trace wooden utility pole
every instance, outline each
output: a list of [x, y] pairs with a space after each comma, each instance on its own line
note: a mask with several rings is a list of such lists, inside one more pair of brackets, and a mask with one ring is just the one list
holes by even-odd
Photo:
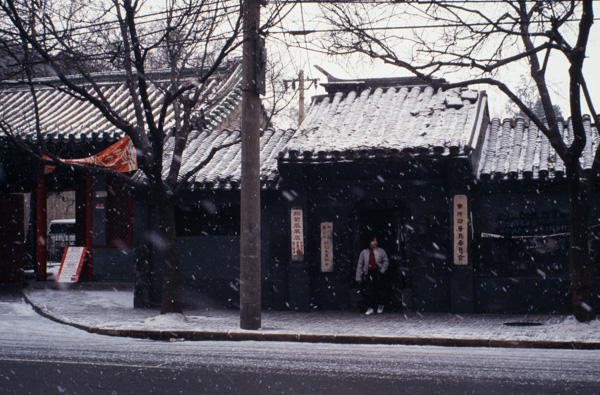
[[243, 16], [243, 38], [242, 83], [242, 127], [241, 209], [240, 256], [240, 325], [241, 329], [255, 330], [261, 328], [261, 300], [260, 213], [260, 104], [258, 84], [261, 65], [259, 59], [258, 52], [262, 54], [261, 39], [259, 35], [260, 13], [260, 5], [258, 0], [244, 0], [242, 8]]
[[[310, 89], [313, 84], [317, 84], [318, 79], [310, 79], [306, 80], [304, 77], [304, 71], [300, 70], [298, 74], [298, 78], [293, 80], [284, 80], [285, 87], [287, 91], [288, 83], [292, 84], [292, 89], [296, 90], [295, 83], [298, 82], [299, 98], [299, 107], [298, 126], [302, 125], [305, 115], [304, 113], [305, 109], [305, 100], [304, 91]], [[309, 81], [310, 83], [306, 89], [305, 87], [305, 81]]]
[[298, 125], [300, 126], [302, 123], [304, 119], [305, 106], [304, 99], [304, 71], [300, 69], [298, 77], [299, 81], [299, 120]]

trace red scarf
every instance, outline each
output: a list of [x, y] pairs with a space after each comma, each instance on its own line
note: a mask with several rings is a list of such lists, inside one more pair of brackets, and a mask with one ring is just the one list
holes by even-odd
[[369, 269], [372, 270], [377, 269], [376, 263], [374, 255], [374, 250], [372, 249], [370, 249], [369, 265]]

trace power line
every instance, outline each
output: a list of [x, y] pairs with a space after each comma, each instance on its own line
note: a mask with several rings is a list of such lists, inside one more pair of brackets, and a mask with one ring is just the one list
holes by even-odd
[[[45, 44], [55, 42], [57, 37], [72, 39], [73, 38], [98, 35], [98, 33], [109, 33], [116, 30], [120, 21], [113, 20], [62, 30], [57, 30], [50, 32], [52, 35], [46, 34], [37, 38], [40, 44]], [[187, 9], [174, 10], [182, 13], [172, 18], [177, 18], [185, 16], [192, 17], [196, 15], [207, 14], [213, 14], [220, 10], [225, 11], [217, 15], [220, 17], [225, 17], [235, 14], [239, 12], [239, 6], [225, 6], [195, 11], [186, 15]], [[173, 12], [171, 11], [162, 11], [137, 17], [136, 27], [151, 23], [155, 24], [165, 21], [170, 17], [165, 14]], [[4, 30], [5, 38], [4, 47], [21, 47], [20, 38], [16, 33]], [[227, 38], [229, 33], [213, 33], [210, 38], [204, 38], [200, 40], [204, 43], [216, 42]], [[169, 32], [169, 27], [158, 29], [154, 29], [150, 31], [138, 33], [138, 38], [142, 38], [158, 34], [163, 34]], [[194, 44], [197, 40], [192, 37], [185, 40], [175, 39], [171, 41], [171, 44], [178, 45]], [[163, 18], [148, 20], [143, 19], [160, 15], [165, 15]], [[193, 32], [202, 34], [203, 30], [200, 28]], [[222, 1], [213, 1], [215, 2], [203, 4], [218, 4]], [[167, 45], [165, 44], [154, 47], [157, 48], [163, 48]], [[110, 58], [110, 52], [106, 51], [107, 58]], [[6, 36], [12, 36], [12, 40], [7, 40]], [[122, 39], [119, 33], [118, 39]]]
[[[267, 3], [286, 4], [300, 4], [304, 3], [323, 4], [335, 4], [339, 3], [344, 4], [416, 4], [430, 5], [451, 4], [469, 4], [478, 3], [482, 4], [499, 3], [507, 3], [507, 0], [448, 0], [444, 1], [424, 0], [267, 0]], [[525, 0], [524, 3], [538, 3], [540, 0]], [[591, 0], [594, 2], [598, 2], [599, 0]]]
[[[410, 26], [362, 27], [356, 27], [357, 30], [372, 31], [399, 30], [428, 29], [435, 29], [455, 27], [496, 26], [510, 25], [508, 26], [518, 25], [518, 21], [514, 22], [500, 22], [502, 23], [487, 22], [463, 24], [460, 23], [452, 24], [418, 25]], [[282, 30], [270, 33], [273, 34], [307, 35], [309, 34], [325, 33], [348, 32], [348, 29], [342, 28], [334, 28], [330, 29], [322, 29], [300, 30]], [[528, 24], [540, 24], [549, 23], [549, 21], [532, 21]], [[579, 22], [579, 19], [573, 19], [568, 22]], [[594, 18], [593, 21], [599, 21], [600, 18]], [[593, 0], [596, 1], [600, 1], [600, 0]]]
[[[70, 31], [70, 37], [75, 37], [96, 34], [103, 31], [107, 32], [115, 28], [111, 25], [119, 24], [118, 19], [94, 24], [56, 32], [57, 35], [65, 34]], [[362, 27], [356, 29], [368, 31], [413, 30], [438, 29], [458, 27], [463, 27], [467, 25], [458, 23], [404, 26]], [[189, 9], [180, 8], [176, 10], [167, 10], [138, 16], [138, 25], [161, 22], [168, 19], [167, 13], [182, 12], [174, 17], [182, 17]], [[287, 34], [294, 36], [302, 36], [312, 34], [349, 32], [343, 28], [331, 28], [327, 29], [273, 30], [268, 33], [272, 35]], [[270, 3], [285, 4], [322, 3], [356, 3], [377, 4], [392, 3], [388, 0], [331, 0], [327, 1], [305, 0], [283, 0]], [[222, 1], [216, 0], [211, 2], [204, 3], [204, 5], [222, 5], [209, 9], [204, 9], [192, 12], [189, 16], [213, 13], [219, 10], [227, 11], [222, 16], [230, 15], [239, 11], [239, 6], [228, 6]], [[502, 0], [473, 0], [469, 1], [457, 0], [450, 0], [442, 3], [506, 3]], [[468, 24], [472, 27], [483, 26], [512, 26], [518, 22], [503, 22], [499, 23], [485, 22]], [[398, 0], [399, 3], [436, 4], [440, 3], [435, 1], [403, 0]], [[140, 34], [140, 38], [159, 33], [167, 33], [168, 27]], [[227, 35], [223, 33], [212, 37], [204, 42], [213, 42], [223, 40]], [[176, 40], [172, 43], [182, 45], [195, 42], [192, 38], [188, 40]], [[540, 24], [547, 23], [547, 21], [531, 21], [530, 24]], [[148, 20], [143, 19], [164, 15], [163, 18]], [[88, 30], [95, 27], [106, 27], [105, 29], [95, 30]], [[106, 58], [110, 58], [111, 52], [105, 52]], [[568, 22], [578, 22], [580, 19], [573, 19]], [[87, 32], [74, 33], [84, 29]], [[594, 18], [594, 22], [600, 20], [600, 18]], [[44, 44], [46, 39], [39, 41]], [[304, 19], [301, 20], [304, 28]], [[4, 43], [9, 45], [9, 41]], [[308, 50], [307, 46], [303, 49]]]
[[[232, 6], [223, 5], [219, 7], [209, 8], [201, 8], [196, 11], [191, 12], [186, 8], [168, 10], [142, 15], [136, 16], [136, 26], [142, 26], [148, 24], [154, 24], [168, 20], [171, 13], [174, 19], [186, 16], [190, 17], [205, 14], [212, 14], [220, 10], [225, 12], [217, 16], [221, 17], [241, 12], [239, 6]], [[111, 31], [119, 27], [120, 21], [117, 19], [93, 23], [86, 23], [81, 26], [60, 30], [56, 30], [52, 32], [59, 36], [69, 34], [69, 37], [74, 37]], [[207, 5], [224, 4], [219, 0], [203, 4]], [[153, 33], [159, 33], [169, 30], [166, 28], [153, 31]], [[157, 16], [163, 16], [162, 18], [148, 19]]]
[[[231, 15], [240, 11], [240, 6], [227, 5], [232, 3], [216, 0], [204, 3], [203, 5], [221, 5], [214, 8], [207, 9], [202, 7], [197, 11], [189, 12], [189, 8], [183, 8], [160, 11], [138, 16], [137, 26], [165, 21], [170, 17], [166, 14], [173, 13], [175, 18], [213, 13], [219, 10], [225, 11], [220, 17]], [[506, 3], [506, 0], [451, 0], [447, 1], [417, 0], [398, 0], [394, 1], [386, 0], [278, 0], [267, 2], [273, 4], [301, 4], [305, 3], [320, 4], [334, 4], [338, 3], [355, 4], [437, 4], [496, 3]], [[73, 28], [68, 30], [59, 30], [55, 32], [58, 36], [69, 33], [69, 37], [76, 37], [110, 31], [118, 27], [120, 21], [116, 19]], [[434, 25], [401, 26], [389, 27], [361, 27], [361, 30], [370, 31], [421, 29], [431, 29], [466, 26], [462, 24], [438, 24]], [[305, 35], [309, 34], [342, 32], [347, 30], [335, 28], [331, 29], [306, 29], [279, 31], [274, 34]], [[504, 25], [513, 25], [518, 22], [503, 22], [499, 23], [483, 22], [469, 24], [469, 26]], [[141, 34], [140, 37], [148, 36], [153, 34], [166, 32], [169, 28], [165, 28]], [[549, 21], [531, 21], [530, 24], [541, 24]], [[163, 16], [163, 18], [143, 20], [157, 16]], [[578, 23], [579, 19], [573, 19], [569, 21]], [[525, 0], [534, 3], [538, 1], [532, 0]], [[594, 22], [600, 20], [600, 18], [594, 18]], [[105, 27], [105, 29], [94, 29]], [[591, 0], [596, 2], [600, 0]]]
[[[229, 15], [242, 10], [238, 2], [230, 2], [218, 0], [214, 0], [210, 2], [206, 2], [196, 11], [190, 12], [189, 8], [182, 8], [159, 11], [152, 13], [136, 16], [138, 26], [152, 23], [163, 22], [169, 18], [168, 14], [172, 13], [174, 18], [213, 13], [219, 10], [229, 11], [219, 16]], [[449, 0], [443, 1], [421, 0], [310, 0], [266, 0], [270, 4], [278, 4], [282, 5], [291, 4], [295, 5], [304, 3], [317, 4], [386, 4], [390, 5], [409, 4], [421, 4], [426, 5], [439, 4], [471, 4], [508, 3], [504, 0]], [[85, 30], [84, 34], [94, 33], [98, 32], [111, 30], [113, 25], [117, 25], [121, 22], [117, 19], [94, 23], [88, 23], [83, 26], [77, 27], [67, 30], [59, 30], [55, 32], [58, 34], [64, 34], [68, 32], [73, 36], [78, 36], [78, 31]], [[432, 25], [428, 26], [421, 26], [415, 28], [429, 28], [446, 27], [443, 25]], [[400, 29], [403, 27], [392, 27], [388, 28], [372, 28], [372, 30], [379, 29]], [[108, 29], [92, 30], [93, 28], [112, 26]], [[525, 2], [535, 3], [539, 0], [525, 0]], [[205, 6], [220, 5], [213, 8], [206, 9]], [[333, 30], [317, 30], [314, 32], [328, 32]], [[147, 19], [159, 16], [163, 18], [153, 19]], [[165, 31], [165, 28], [155, 32]], [[598, 3], [600, 0], [591, 0]], [[576, 18], [571, 21], [578, 21]], [[229, 4], [238, 4], [234, 6]]]

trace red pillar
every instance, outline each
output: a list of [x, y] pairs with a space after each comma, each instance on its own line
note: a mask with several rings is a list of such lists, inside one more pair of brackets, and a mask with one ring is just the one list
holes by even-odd
[[91, 281], [92, 277], [92, 261], [93, 225], [92, 190], [93, 180], [91, 175], [87, 174], [83, 174], [79, 179], [76, 192], [76, 246], [87, 246], [84, 265], [80, 277], [81, 281]]
[[84, 270], [84, 277], [86, 281], [93, 281], [93, 179], [92, 175], [88, 174], [86, 175], [85, 190], [86, 190], [85, 197], [85, 236], [86, 256]]
[[38, 167], [37, 180], [36, 220], [36, 277], [38, 281], [46, 281], [47, 279], [47, 226], [47, 209], [46, 204], [47, 201], [45, 175], [44, 170], [45, 166], [40, 163]]

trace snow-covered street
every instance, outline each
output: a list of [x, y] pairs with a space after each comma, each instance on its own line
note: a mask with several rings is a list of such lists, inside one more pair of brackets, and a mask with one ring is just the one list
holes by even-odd
[[377, 391], [381, 393], [572, 393], [586, 394], [597, 393], [600, 386], [600, 350], [561, 350], [449, 347], [270, 342], [198, 342], [182, 341], [164, 342], [97, 335], [51, 321], [38, 315], [17, 295], [1, 295], [0, 304], [1, 358], [0, 387], [3, 393], [196, 393], [363, 393]]

